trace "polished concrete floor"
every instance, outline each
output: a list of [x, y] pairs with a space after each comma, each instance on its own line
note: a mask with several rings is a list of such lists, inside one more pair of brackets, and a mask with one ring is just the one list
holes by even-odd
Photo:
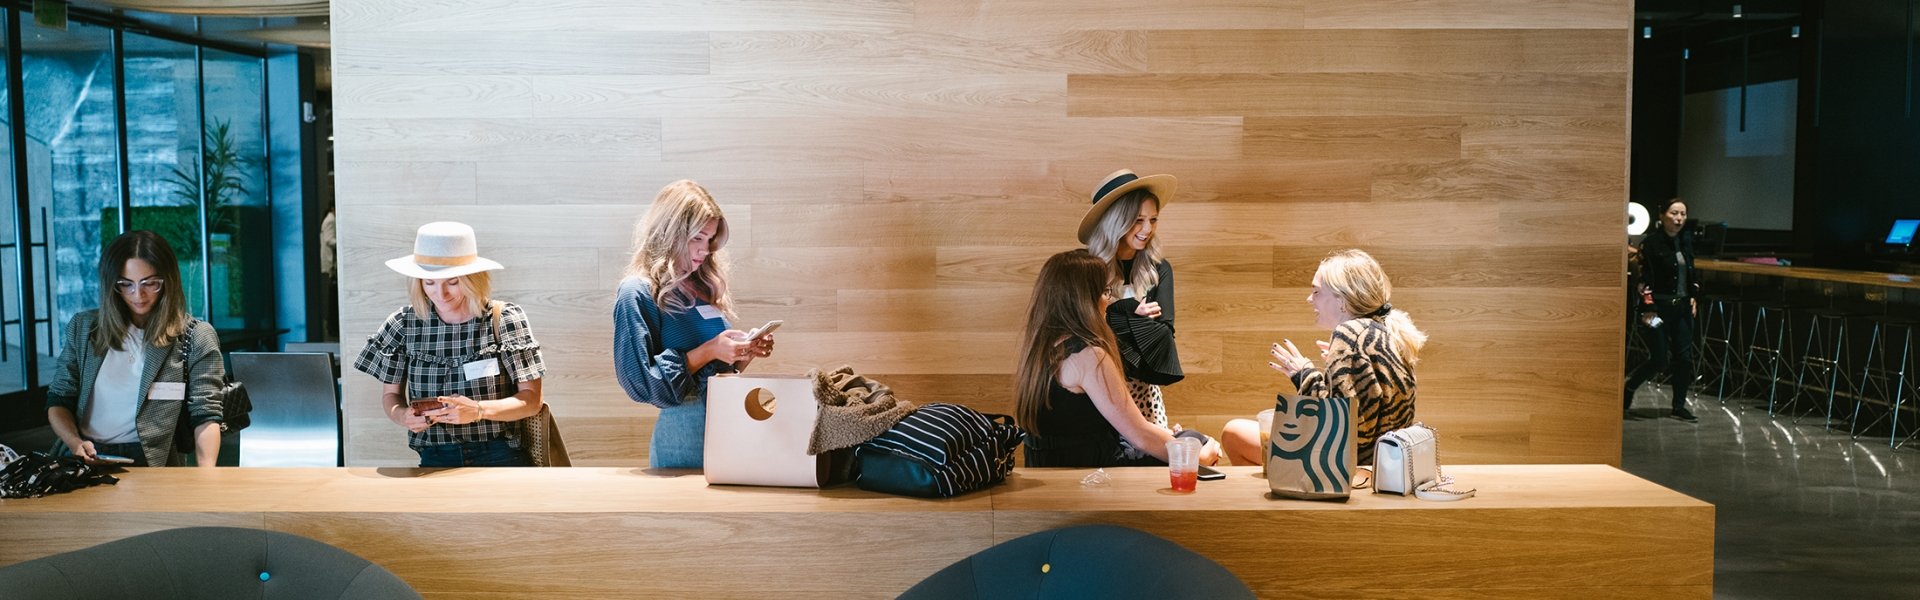
[[1824, 429], [1821, 416], [1803, 417], [1797, 426], [1790, 417], [1769, 417], [1763, 403], [1695, 397], [1691, 402], [1698, 424], [1662, 417], [1671, 401], [1665, 386], [1648, 385], [1635, 398], [1635, 415], [1645, 417], [1624, 422], [1622, 466], [1629, 472], [1716, 505], [1715, 598], [1760, 598], [1920, 598], [1920, 440], [1891, 450], [1885, 437], [1851, 439], [1842, 422], [1836, 432]]

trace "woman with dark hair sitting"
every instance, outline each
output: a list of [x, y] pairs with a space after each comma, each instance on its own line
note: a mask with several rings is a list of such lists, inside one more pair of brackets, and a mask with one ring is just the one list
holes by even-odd
[[[1178, 433], [1145, 418], [1128, 393], [1114, 335], [1103, 318], [1111, 300], [1110, 265], [1082, 248], [1054, 255], [1042, 267], [1031, 300], [1016, 377], [1017, 419], [1030, 434], [1025, 443], [1025, 465], [1031, 467], [1094, 467], [1167, 464], [1166, 446]], [[1199, 457], [1200, 464], [1215, 464], [1221, 455], [1219, 444], [1206, 440]], [[1128, 448], [1144, 452], [1145, 456], [1132, 456]]]
[[172, 466], [185, 464], [173, 451], [175, 432], [183, 416], [191, 421], [196, 466], [214, 467], [221, 442], [222, 409], [215, 397], [225, 378], [217, 331], [209, 324], [189, 317], [176, 256], [163, 237], [145, 230], [122, 234], [106, 248], [98, 266], [99, 308], [79, 313], [69, 322], [46, 404], [51, 427], [58, 438], [54, 454], [78, 456], [90, 463], [131, 461], [132, 466]]

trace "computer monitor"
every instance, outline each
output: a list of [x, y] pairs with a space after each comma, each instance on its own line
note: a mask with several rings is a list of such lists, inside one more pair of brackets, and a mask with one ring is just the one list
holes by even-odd
[[1920, 230], [1920, 219], [1901, 219], [1894, 222], [1885, 241], [1886, 245], [1904, 247], [1912, 245], [1917, 230]]

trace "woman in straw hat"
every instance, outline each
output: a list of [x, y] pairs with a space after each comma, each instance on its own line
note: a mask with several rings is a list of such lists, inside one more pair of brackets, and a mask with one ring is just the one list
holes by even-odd
[[354, 366], [384, 383], [382, 402], [386, 417], [409, 430], [408, 445], [421, 456], [421, 467], [498, 466], [527, 466], [531, 464], [521, 440], [520, 420], [538, 414], [542, 405], [541, 380], [545, 367], [526, 314], [515, 304], [491, 299], [490, 271], [504, 268], [499, 263], [479, 256], [473, 228], [457, 222], [432, 222], [418, 228], [413, 253], [387, 261], [387, 267], [409, 278], [410, 303], [393, 313], [367, 343]]
[[184, 464], [174, 452], [176, 429], [182, 418], [190, 420], [196, 466], [214, 467], [221, 439], [222, 407], [215, 397], [225, 376], [217, 332], [209, 323], [189, 317], [175, 253], [161, 236], [144, 229], [120, 235], [105, 250], [98, 265], [99, 309], [78, 313], [67, 325], [64, 344], [47, 397], [48, 419], [57, 438], [55, 455], [72, 454], [97, 465], [106, 457], [130, 459], [135, 466], [167, 466]]
[[654, 468], [702, 468], [706, 415], [705, 384], [712, 375], [742, 370], [757, 357], [770, 356], [774, 343], [771, 333], [749, 342], [745, 333], [730, 326], [734, 315], [724, 259], [719, 253], [729, 239], [728, 223], [718, 204], [703, 187], [690, 180], [679, 180], [665, 186], [634, 230], [632, 259], [619, 286], [613, 316], [615, 331], [614, 348], [617, 379], [632, 399], [662, 408], [650, 439], [649, 461]]
[[[1416, 380], [1413, 368], [1428, 338], [1405, 311], [1391, 305], [1392, 285], [1380, 263], [1364, 251], [1351, 249], [1334, 253], [1321, 262], [1311, 282], [1312, 288], [1307, 300], [1315, 312], [1317, 325], [1332, 331], [1331, 341], [1316, 342], [1326, 368], [1318, 368], [1290, 341], [1273, 344], [1271, 367], [1287, 376], [1306, 398], [1340, 397], [1354, 403], [1359, 465], [1371, 466], [1375, 442], [1381, 434], [1414, 425]], [[1236, 418], [1226, 425], [1221, 438], [1234, 464], [1262, 464], [1269, 449], [1262, 449], [1257, 421]]]
[[[1160, 211], [1172, 201], [1178, 182], [1172, 175], [1161, 174], [1142, 177], [1124, 169], [1109, 175], [1094, 189], [1091, 206], [1078, 226], [1078, 238], [1090, 253], [1106, 262], [1112, 275], [1110, 287], [1114, 301], [1106, 308], [1105, 319], [1116, 337], [1129, 397], [1145, 418], [1163, 428], [1168, 424], [1161, 388], [1184, 378], [1174, 339], [1174, 288], [1173, 267], [1162, 255], [1157, 234]], [[1142, 450], [1127, 448], [1132, 456], [1144, 455]]]

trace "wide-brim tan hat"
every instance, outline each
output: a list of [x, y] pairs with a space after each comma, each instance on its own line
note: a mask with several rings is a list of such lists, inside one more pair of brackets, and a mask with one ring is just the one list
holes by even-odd
[[1099, 221], [1115, 201], [1132, 191], [1144, 188], [1152, 192], [1158, 199], [1158, 207], [1162, 210], [1171, 203], [1178, 186], [1176, 178], [1166, 173], [1141, 177], [1127, 169], [1121, 169], [1106, 177], [1092, 194], [1092, 205], [1083, 217], [1078, 228], [1078, 240], [1085, 245]]
[[433, 222], [422, 226], [417, 230], [413, 253], [389, 260], [385, 264], [391, 269], [405, 276], [420, 279], [442, 279], [505, 268], [500, 263], [478, 256], [475, 234], [471, 226], [457, 222]]

